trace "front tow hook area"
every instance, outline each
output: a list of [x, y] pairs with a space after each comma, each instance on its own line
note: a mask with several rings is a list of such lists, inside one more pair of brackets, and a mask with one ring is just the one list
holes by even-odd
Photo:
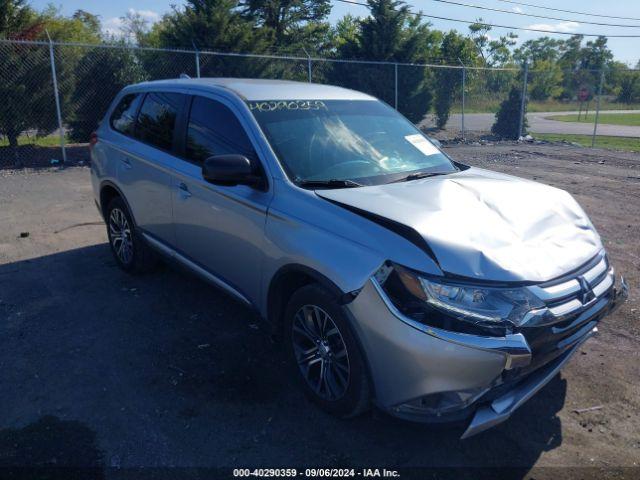
[[479, 408], [468, 427], [460, 439], [468, 438], [499, 424], [505, 421], [511, 416], [513, 412], [534, 395], [558, 374], [561, 369], [586, 340], [597, 333], [597, 327], [591, 330], [584, 338], [569, 351], [542, 370], [534, 373], [523, 383], [518, 385], [511, 390], [499, 397], [493, 400], [489, 405], [485, 405]]
[[619, 286], [614, 287], [613, 295], [613, 299], [610, 308], [609, 313], [612, 313], [619, 309], [622, 304], [625, 303], [628, 298], [628, 294], [629, 289], [628, 285], [625, 280], [624, 277], [620, 276]]

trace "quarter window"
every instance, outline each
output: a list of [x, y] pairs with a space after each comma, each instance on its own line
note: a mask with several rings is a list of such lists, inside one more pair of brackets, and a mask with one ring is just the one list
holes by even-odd
[[222, 104], [214, 100], [195, 96], [193, 100], [187, 130], [186, 154], [188, 159], [200, 163], [210, 156], [226, 154], [241, 154], [254, 161], [256, 156], [252, 145], [244, 129], [232, 111]]
[[165, 150], [171, 150], [176, 119], [179, 110], [183, 99], [183, 95], [174, 93], [148, 93], [145, 98], [139, 113], [136, 129], [136, 137], [144, 142]]
[[126, 135], [132, 135], [134, 131], [136, 113], [140, 104], [142, 97], [140, 94], [130, 94], [123, 97], [115, 109], [111, 117], [111, 126], [117, 131]]

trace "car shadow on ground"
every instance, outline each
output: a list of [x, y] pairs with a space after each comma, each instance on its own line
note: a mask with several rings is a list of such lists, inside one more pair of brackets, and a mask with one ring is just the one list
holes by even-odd
[[[235, 466], [436, 467], [517, 467], [525, 473], [543, 453], [562, 444], [561, 422], [557, 414], [564, 406], [566, 381], [558, 377], [516, 412], [508, 422], [462, 442], [459, 438], [466, 425], [422, 425], [403, 422], [374, 411], [352, 420], [339, 420], [320, 411], [297, 389], [277, 342], [271, 341], [268, 330], [253, 312], [191, 275], [173, 267], [162, 266], [152, 273], [135, 278], [119, 271], [105, 243], [0, 266], [0, 403], [4, 409], [0, 425], [0, 445], [21, 429], [38, 429], [44, 424], [88, 429], [84, 435], [63, 435], [70, 446], [76, 441], [79, 452], [92, 450], [78, 458], [99, 460], [88, 437], [94, 431], [107, 467], [148, 466], [211, 467]], [[39, 436], [22, 434], [21, 445], [37, 444]], [[0, 450], [3, 462], [14, 457]], [[456, 478], [461, 478], [461, 471], [451, 471]]]
[[102, 453], [97, 446], [95, 433], [80, 422], [74, 421], [64, 421], [54, 416], [47, 415], [22, 428], [7, 428], [0, 430], [0, 475], [4, 478], [38, 478], [74, 480], [86, 479], [99, 480], [104, 478]]

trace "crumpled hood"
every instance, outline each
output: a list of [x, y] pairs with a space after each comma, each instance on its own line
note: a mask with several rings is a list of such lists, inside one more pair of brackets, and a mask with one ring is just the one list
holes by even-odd
[[[469, 169], [449, 175], [385, 185], [346, 189], [318, 190], [317, 195], [329, 200], [383, 217], [411, 228], [420, 234], [432, 251], [443, 272], [455, 275], [495, 281], [548, 281], [575, 269], [590, 259], [602, 249], [601, 240], [584, 211], [568, 192], [535, 182], [476, 168]], [[388, 252], [389, 259], [393, 260], [393, 252]]]

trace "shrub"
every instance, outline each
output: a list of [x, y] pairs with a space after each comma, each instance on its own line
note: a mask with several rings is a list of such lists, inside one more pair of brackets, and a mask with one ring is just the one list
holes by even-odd
[[[502, 102], [496, 115], [496, 120], [491, 129], [492, 133], [500, 137], [508, 139], [519, 139], [520, 112], [521, 106], [521, 90], [516, 86], [512, 86], [507, 99]], [[523, 135], [528, 127], [526, 119], [526, 100], [525, 102], [525, 115], [523, 121]]]

